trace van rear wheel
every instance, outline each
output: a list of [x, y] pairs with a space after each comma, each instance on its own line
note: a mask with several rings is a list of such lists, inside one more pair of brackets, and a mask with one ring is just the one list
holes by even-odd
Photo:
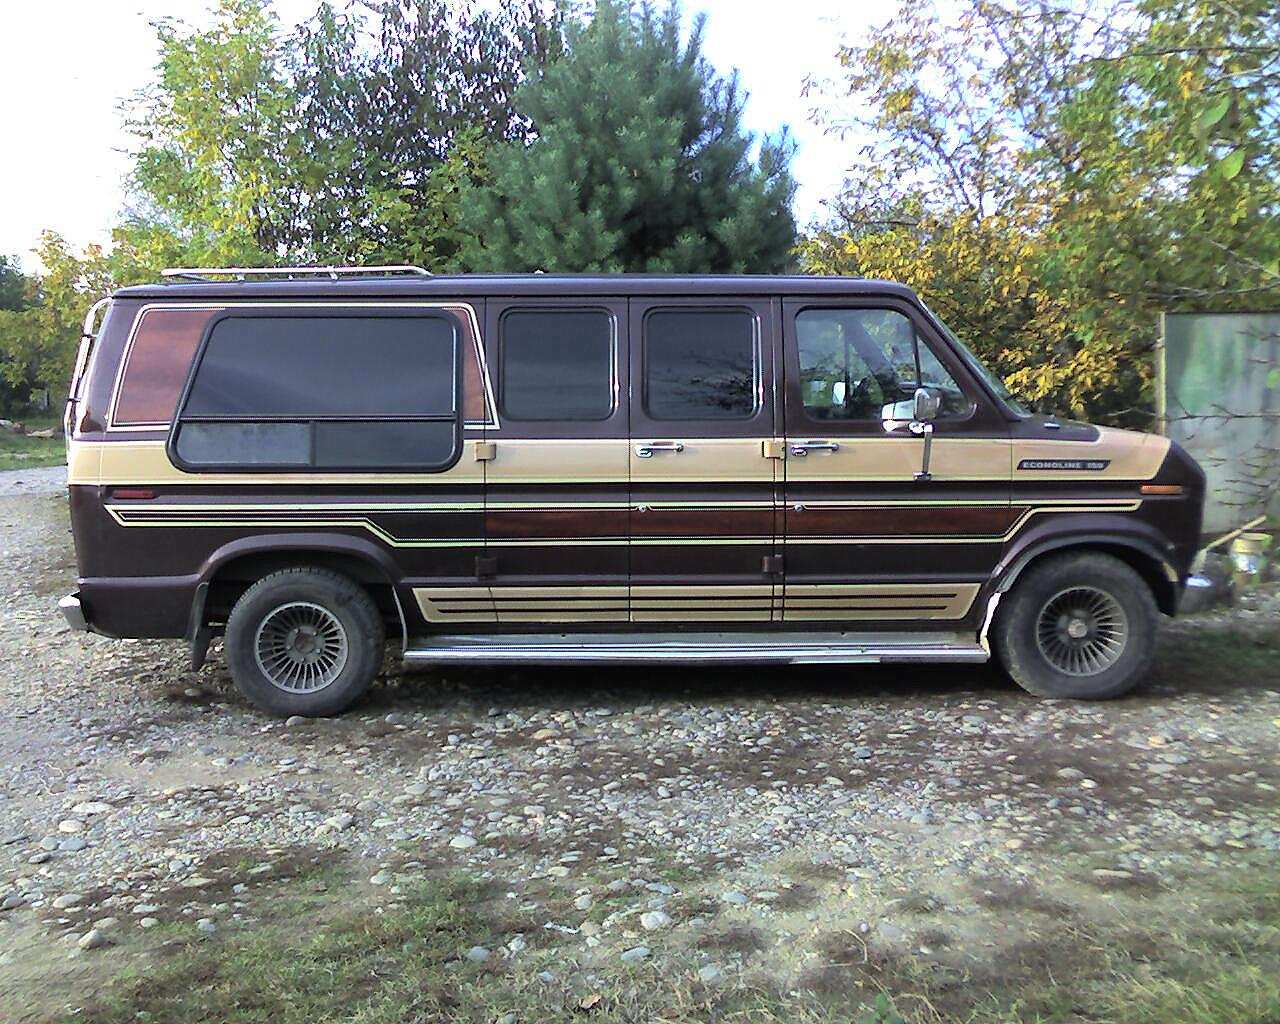
[[386, 638], [381, 617], [370, 595], [351, 579], [329, 570], [314, 568], [296, 568], [279, 571], [256, 582], [238, 599], [228, 619], [224, 649], [236, 687], [259, 708], [278, 715], [325, 716], [343, 712], [367, 690], [382, 663]]
[[995, 628], [996, 651], [1009, 674], [1023, 688], [1044, 698], [1105, 699], [1120, 696], [1136, 685], [1150, 668], [1154, 655], [1159, 613], [1152, 592], [1144, 580], [1127, 564], [1109, 555], [1091, 552], [1054, 556], [1030, 568], [1001, 605]]

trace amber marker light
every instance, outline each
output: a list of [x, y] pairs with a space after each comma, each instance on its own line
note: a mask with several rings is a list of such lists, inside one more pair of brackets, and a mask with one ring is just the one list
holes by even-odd
[[1184, 494], [1184, 488], [1180, 485], [1143, 484], [1140, 489], [1140, 493], [1145, 496], [1177, 496]]

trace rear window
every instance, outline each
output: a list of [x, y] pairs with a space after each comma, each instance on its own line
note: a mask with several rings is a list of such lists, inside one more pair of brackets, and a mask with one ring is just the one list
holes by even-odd
[[383, 313], [376, 316], [335, 313], [308, 315], [291, 312], [287, 315], [228, 314], [213, 322], [172, 432], [171, 452], [181, 466], [205, 470], [249, 468], [313, 469], [321, 471], [387, 469], [434, 471], [453, 465], [460, 448], [459, 336], [453, 319], [440, 313]]

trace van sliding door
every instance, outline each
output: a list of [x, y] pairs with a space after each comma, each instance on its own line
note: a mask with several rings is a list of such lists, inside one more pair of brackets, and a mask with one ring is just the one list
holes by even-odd
[[589, 298], [488, 299], [485, 335], [488, 359], [497, 392], [498, 422], [487, 430], [485, 575], [498, 624], [622, 623], [628, 619], [628, 369], [625, 359], [627, 323], [625, 299]]
[[631, 349], [631, 622], [678, 624], [770, 622], [774, 619], [781, 567], [777, 558], [776, 489], [781, 483], [776, 447], [774, 385], [776, 306], [764, 300], [704, 297], [630, 300]]

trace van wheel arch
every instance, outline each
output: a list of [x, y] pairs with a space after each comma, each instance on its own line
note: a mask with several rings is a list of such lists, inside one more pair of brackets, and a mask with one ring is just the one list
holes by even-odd
[[382, 616], [389, 633], [399, 633], [403, 642], [407, 637], [407, 624], [394, 579], [388, 570], [372, 558], [354, 552], [304, 547], [273, 547], [233, 555], [217, 563], [206, 575], [201, 585], [205, 593], [203, 609], [193, 609], [193, 629], [217, 630], [217, 626], [224, 625], [236, 601], [259, 580], [283, 570], [307, 568], [325, 570], [344, 576], [368, 592]]
[[1160, 611], [1167, 616], [1173, 616], [1176, 612], [1179, 596], [1177, 584], [1168, 577], [1168, 563], [1158, 552], [1141, 542], [1114, 539], [1109, 537], [1081, 538], [1062, 538], [1037, 546], [1019, 556], [1000, 577], [995, 593], [1003, 595], [1009, 592], [1026, 571], [1050, 558], [1071, 554], [1095, 553], [1108, 555], [1123, 562], [1136, 572], [1149, 587]]

